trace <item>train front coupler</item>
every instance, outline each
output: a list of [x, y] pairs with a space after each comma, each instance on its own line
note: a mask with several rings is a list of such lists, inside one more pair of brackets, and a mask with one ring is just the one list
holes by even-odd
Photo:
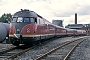
[[20, 34], [14, 34], [13, 36], [13, 40], [12, 44], [16, 46], [19, 46], [20, 42], [21, 36]]

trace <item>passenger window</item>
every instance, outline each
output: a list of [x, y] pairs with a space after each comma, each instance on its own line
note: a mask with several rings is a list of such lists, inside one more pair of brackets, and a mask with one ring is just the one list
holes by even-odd
[[18, 22], [23, 22], [23, 18], [22, 17], [18, 17], [17, 23]]
[[24, 22], [29, 22], [29, 18], [24, 18]]
[[35, 22], [34, 18], [30, 18], [30, 22], [33, 23]]

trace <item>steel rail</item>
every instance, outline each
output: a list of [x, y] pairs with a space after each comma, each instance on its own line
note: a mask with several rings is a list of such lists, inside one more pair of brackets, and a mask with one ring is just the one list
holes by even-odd
[[[4, 59], [5, 60], [13, 59], [19, 56], [32, 49], [38, 46], [36, 44], [35, 46], [28, 48], [22, 51], [12, 55], [13, 56], [10, 56]], [[72, 41], [70, 42], [69, 42], [65, 44], [61, 45], [62, 48], [63, 46], [68, 44], [72, 42], [74, 41]], [[40, 59], [40, 57], [37, 59], [36, 60]], [[80, 38], [78, 39], [82, 39], [84, 38]], [[76, 42], [78, 40], [77, 38]], [[51, 50], [52, 51], [55, 49]], [[58, 47], [58, 49], [59, 49], [59, 48]]]
[[[13, 55], [6, 58], [4, 59], [6, 60], [13, 59], [19, 56], [32, 49], [33, 49], [39, 45], [41, 44], [37, 44], [33, 46], [24, 50]], [[50, 39], [48, 40], [47, 40], [41, 43], [45, 43], [52, 40], [50, 40]], [[50, 38], [52, 39], [54, 38]], [[54, 39], [56, 39], [55, 37]]]
[[36, 47], [36, 45], [32, 47], [31, 47], [21, 51], [21, 52], [16, 53], [4, 59], [5, 60], [13, 59], [17, 57], [30, 50]]
[[67, 60], [70, 55], [75, 49], [79, 44], [85, 40], [87, 39], [85, 39], [81, 41], [74, 46], [68, 53], [64, 58], [63, 60]]
[[60, 46], [53, 49], [46, 53], [41, 55], [35, 59], [33, 60], [40, 60], [46, 56], [59, 49], [69, 44], [78, 40], [82, 39], [84, 38], [81, 38], [77, 39], [73, 41], [71, 41], [61, 45]]
[[15, 47], [11, 47], [13, 48], [9, 48], [4, 50], [3, 49], [0, 51], [0, 55], [13, 50], [17, 48]]
[[[24, 53], [34, 48], [40, 44], [37, 44], [33, 46], [22, 51], [12, 55], [13, 56], [10, 56], [3, 59], [5, 60], [14, 59], [14, 58], [19, 56]], [[11, 51], [17, 48], [18, 47], [13, 47], [7, 50], [0, 51], [0, 55]], [[48, 41], [51, 41], [49, 40], [51, 39], [47, 40], [41, 43], [44, 43]], [[19, 45], [19, 47], [20, 47], [20, 46]]]

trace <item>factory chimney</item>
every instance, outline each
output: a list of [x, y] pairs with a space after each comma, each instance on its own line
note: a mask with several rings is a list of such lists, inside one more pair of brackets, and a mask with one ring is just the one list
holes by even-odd
[[77, 24], [77, 13], [75, 13], [75, 24]]

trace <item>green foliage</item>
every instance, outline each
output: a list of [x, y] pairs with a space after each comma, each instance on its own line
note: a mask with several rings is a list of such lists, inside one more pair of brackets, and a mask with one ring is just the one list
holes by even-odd
[[5, 14], [5, 12], [0, 18], [0, 22], [9, 23], [11, 21], [12, 17], [13, 16], [9, 13]]

